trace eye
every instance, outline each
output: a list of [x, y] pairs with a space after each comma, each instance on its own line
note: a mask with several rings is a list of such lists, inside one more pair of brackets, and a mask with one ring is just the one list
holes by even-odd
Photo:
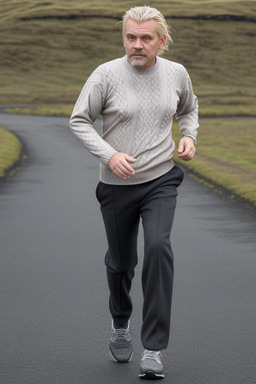
[[151, 40], [151, 37], [147, 35], [143, 37], [144, 42], [145, 41], [147, 41]]
[[130, 35], [128, 35], [127, 38], [129, 41], [133, 41], [134, 40], [134, 36]]

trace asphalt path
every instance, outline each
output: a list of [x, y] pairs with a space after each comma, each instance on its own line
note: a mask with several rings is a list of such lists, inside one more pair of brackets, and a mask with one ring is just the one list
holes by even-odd
[[[0, 114], [0, 124], [15, 132], [25, 144], [28, 155], [28, 162], [20, 171], [0, 184], [0, 360], [0, 381], [4, 384], [128, 384], [140, 382], [137, 376], [142, 347], [140, 338], [142, 294], [140, 284], [141, 267], [143, 254], [143, 241], [141, 231], [139, 237], [139, 261], [132, 289], [134, 308], [131, 322], [135, 356], [130, 364], [120, 365], [113, 362], [108, 351], [110, 320], [108, 309], [108, 291], [105, 276], [104, 255], [106, 248], [106, 241], [98, 204], [94, 193], [98, 180], [98, 160], [87, 152], [69, 130], [68, 119]], [[254, 384], [256, 380], [256, 238], [255, 211], [244, 208], [198, 183], [186, 174], [185, 180], [181, 186], [172, 237], [175, 260], [175, 280], [170, 343], [168, 349], [163, 353], [166, 376], [165, 382], [175, 384]]]

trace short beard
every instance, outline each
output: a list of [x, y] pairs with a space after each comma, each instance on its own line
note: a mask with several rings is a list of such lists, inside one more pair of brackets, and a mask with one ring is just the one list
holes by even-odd
[[145, 66], [147, 63], [147, 57], [145, 57], [142, 59], [137, 59], [132, 56], [128, 58], [128, 60], [130, 64], [131, 65], [136, 68], [140, 68]]

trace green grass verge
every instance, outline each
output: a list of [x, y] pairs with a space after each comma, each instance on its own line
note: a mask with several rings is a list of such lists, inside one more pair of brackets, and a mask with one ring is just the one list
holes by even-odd
[[[230, 191], [230, 197], [239, 196], [256, 206], [256, 172], [255, 153], [256, 132], [255, 128], [256, 122], [256, 118], [200, 118], [200, 134], [198, 139], [196, 157], [190, 162], [183, 163], [186, 167], [212, 183], [211, 187], [215, 189], [217, 185]], [[177, 125], [175, 123], [174, 134], [176, 144], [178, 143], [180, 136]], [[179, 161], [176, 155], [175, 160]]]
[[11, 175], [18, 170], [18, 164], [15, 169], [14, 164], [18, 163], [21, 155], [22, 145], [19, 139], [12, 133], [0, 125], [0, 177], [4, 177], [8, 174]]

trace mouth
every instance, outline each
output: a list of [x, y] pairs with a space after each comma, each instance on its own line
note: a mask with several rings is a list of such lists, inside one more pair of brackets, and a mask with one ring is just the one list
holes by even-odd
[[132, 57], [139, 58], [144, 58], [147, 56], [142, 54], [136, 53], [135, 53], [131, 55]]

